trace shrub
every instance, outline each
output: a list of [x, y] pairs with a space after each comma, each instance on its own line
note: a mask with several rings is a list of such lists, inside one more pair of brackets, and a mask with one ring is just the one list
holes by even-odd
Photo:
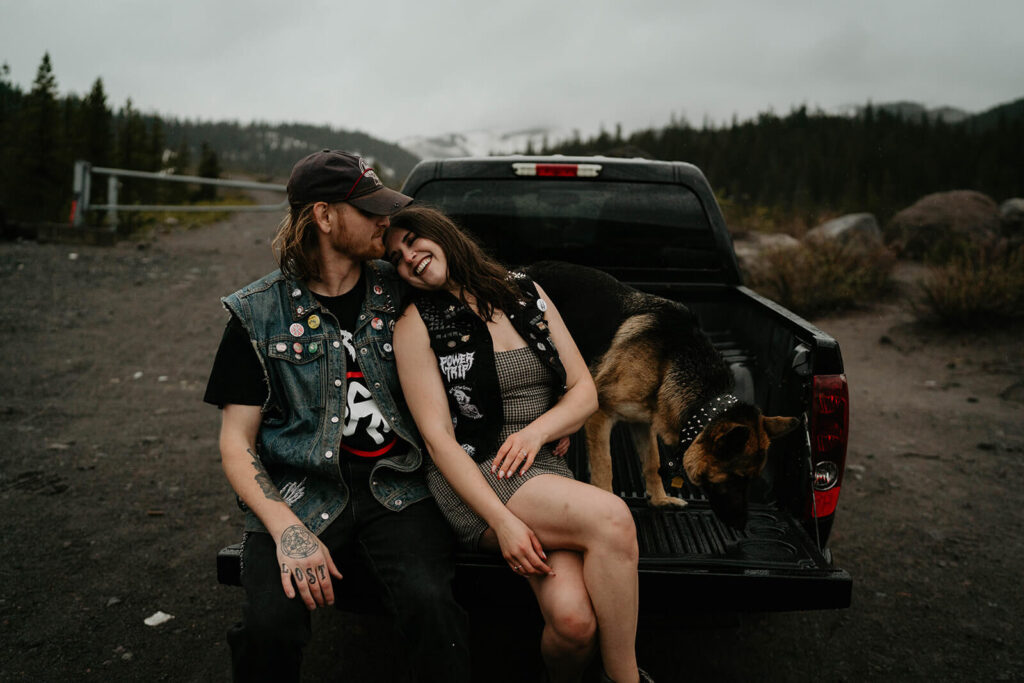
[[965, 250], [945, 264], [931, 267], [930, 272], [920, 283], [923, 290], [926, 312], [943, 324], [958, 327], [970, 325], [990, 325], [1024, 318], [1024, 246], [1011, 249], [1005, 248], [1000, 250], [975, 248]]
[[715, 195], [726, 223], [733, 230], [746, 232], [783, 233], [799, 238], [806, 234], [810, 229], [830, 219], [839, 216], [834, 212], [826, 209], [818, 210], [789, 210], [777, 207], [739, 203], [723, 195]]
[[855, 308], [879, 299], [893, 289], [891, 275], [895, 260], [892, 254], [885, 248], [866, 250], [830, 242], [822, 242], [789, 249], [768, 250], [761, 256], [762, 262], [749, 283], [754, 290], [807, 318], [846, 309]]

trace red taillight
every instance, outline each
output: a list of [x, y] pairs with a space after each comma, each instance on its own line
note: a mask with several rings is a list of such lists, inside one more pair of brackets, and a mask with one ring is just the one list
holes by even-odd
[[536, 169], [537, 176], [560, 177], [576, 177], [578, 170], [576, 164], [537, 164]]
[[518, 162], [512, 164], [513, 172], [518, 176], [560, 177], [564, 178], [577, 177], [598, 177], [602, 167], [598, 164], [548, 163]]
[[843, 476], [848, 438], [849, 412], [849, 402], [848, 387], [845, 375], [819, 375], [814, 377], [811, 415], [810, 420], [810, 438], [812, 454], [814, 503], [810, 513], [815, 517], [824, 517], [834, 514], [837, 504]]

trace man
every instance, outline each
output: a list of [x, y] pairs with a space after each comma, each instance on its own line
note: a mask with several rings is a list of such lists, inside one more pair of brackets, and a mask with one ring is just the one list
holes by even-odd
[[391, 216], [412, 199], [385, 187], [361, 157], [343, 152], [323, 150], [296, 163], [287, 187], [290, 210], [273, 242], [281, 268], [222, 300], [231, 315], [215, 360], [204, 400], [223, 407], [220, 441], [223, 468], [246, 513], [241, 579], [247, 594], [242, 623], [229, 634], [236, 680], [297, 681], [303, 647], [310, 639], [310, 610], [345, 600], [343, 573], [361, 569], [372, 579], [403, 637], [418, 678], [424, 681], [469, 680], [465, 616], [451, 596], [453, 536], [425, 486], [419, 437], [400, 393], [391, 340], [401, 290], [391, 265], [376, 260], [384, 254], [382, 236]]

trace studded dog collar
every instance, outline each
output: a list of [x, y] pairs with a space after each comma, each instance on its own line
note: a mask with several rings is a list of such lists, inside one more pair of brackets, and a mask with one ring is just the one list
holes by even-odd
[[680, 450], [685, 452], [705, 427], [715, 418], [737, 403], [739, 399], [731, 394], [723, 394], [712, 399], [698, 410], [694, 412], [683, 426], [680, 433]]

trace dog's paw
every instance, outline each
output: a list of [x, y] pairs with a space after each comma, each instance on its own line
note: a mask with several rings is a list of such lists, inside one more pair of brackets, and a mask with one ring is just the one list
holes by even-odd
[[663, 496], [652, 497], [649, 502], [652, 506], [661, 507], [671, 506], [678, 507], [684, 507], [688, 505], [687, 501], [677, 497], [665, 495]]

